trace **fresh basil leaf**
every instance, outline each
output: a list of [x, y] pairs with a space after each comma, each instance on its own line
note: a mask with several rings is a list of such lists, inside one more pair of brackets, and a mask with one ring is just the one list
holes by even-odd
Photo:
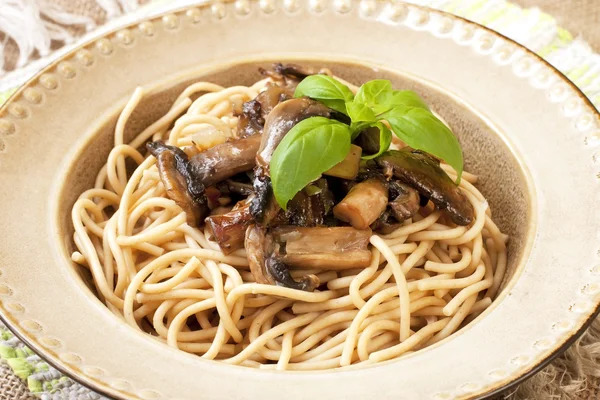
[[392, 132], [381, 122], [377, 122], [371, 125], [373, 127], [378, 127], [380, 135], [379, 138], [379, 149], [377, 153], [369, 155], [363, 155], [361, 158], [365, 160], [369, 160], [377, 157], [382, 154], [388, 150], [391, 144], [392, 140]]
[[393, 90], [390, 80], [372, 80], [362, 85], [357, 92], [354, 100], [355, 102], [365, 104], [371, 106], [385, 103], [385, 100]]
[[370, 122], [376, 120], [376, 116], [372, 109], [366, 105], [361, 103], [355, 102], [349, 102], [344, 106], [346, 106], [347, 114], [351, 119], [352, 123], [361, 122]]
[[381, 114], [397, 106], [409, 106], [429, 110], [427, 104], [420, 98], [418, 94], [413, 91], [407, 90], [393, 90], [390, 80], [372, 80], [362, 85], [359, 89], [355, 97], [355, 102], [364, 104], [372, 108], [375, 114]]
[[312, 117], [302, 121], [294, 126], [283, 139], [274, 152], [270, 164], [270, 174], [275, 197], [279, 205], [285, 210], [288, 202], [301, 190], [311, 182], [319, 178], [321, 174], [340, 162], [345, 158], [350, 150], [350, 127], [340, 122], [322, 117]]
[[318, 101], [322, 103], [328, 107], [332, 109], [342, 113], [348, 115], [347, 112], [346, 105], [347, 105], [346, 101], [342, 100], [328, 99], [318, 99]]
[[351, 140], [354, 141], [361, 133], [364, 129], [368, 128], [371, 124], [373, 122], [352, 122], [350, 126], [351, 132]]
[[299, 83], [294, 93], [294, 97], [299, 97], [306, 96], [322, 102], [326, 105], [335, 110], [340, 112], [347, 113], [343, 104], [353, 100], [354, 96], [350, 89], [345, 85], [330, 76], [320, 74], [318, 75], [312, 75], [305, 78]]
[[405, 143], [412, 148], [421, 150], [431, 154], [443, 160], [455, 169], [458, 175], [457, 182], [459, 184], [463, 169], [463, 157], [461, 147], [457, 139], [448, 127], [443, 123], [429, 111], [422, 108], [403, 106], [397, 106], [380, 116], [387, 121], [396, 135]]
[[[394, 90], [385, 100], [385, 106], [389, 107], [388, 110], [394, 107], [399, 106], [406, 106], [410, 107], [419, 108], [429, 111], [429, 107], [419, 95], [413, 91], [409, 90]], [[384, 112], [375, 110], [376, 113]]]

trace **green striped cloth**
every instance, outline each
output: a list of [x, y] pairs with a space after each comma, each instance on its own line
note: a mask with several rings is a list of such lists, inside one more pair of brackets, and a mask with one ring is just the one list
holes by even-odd
[[[503, 0], [409, 0], [409, 2], [446, 11], [479, 23], [493, 29], [533, 50], [561, 71], [583, 90], [596, 106], [600, 106], [600, 55], [593, 52], [587, 43], [580, 39], [576, 39], [567, 31], [559, 27], [553, 17], [536, 9], [524, 9]], [[37, 356], [7, 330], [4, 326], [0, 325], [0, 358], [9, 364], [15, 374], [26, 381], [31, 391], [42, 399], [103, 399], [102, 396], [83, 387], [60, 373]], [[0, 105], [4, 102], [17, 88], [45, 64], [60, 56], [78, 43], [75, 43], [60, 50], [43, 60], [36, 62], [21, 70], [7, 75], [0, 80]], [[156, 0], [130, 14], [112, 21], [82, 39], [86, 40], [121, 25], [135, 21], [145, 16], [153, 15], [182, 5], [182, 1]], [[195, 1], [184, 1], [183, 4], [191, 4]]]

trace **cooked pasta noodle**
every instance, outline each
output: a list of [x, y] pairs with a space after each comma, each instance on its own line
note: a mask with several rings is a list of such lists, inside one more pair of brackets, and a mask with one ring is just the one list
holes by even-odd
[[[144, 96], [144, 89], [137, 88], [118, 118], [112, 149], [92, 188], [81, 195], [72, 209], [75, 250], [71, 259], [90, 271], [98, 296], [110, 310], [132, 327], [147, 332], [171, 347], [230, 364], [284, 370], [315, 370], [371, 364], [408, 354], [446, 338], [491, 304], [502, 282], [507, 264], [506, 235], [502, 234], [491, 218], [491, 211], [483, 195], [475, 187], [477, 176], [464, 172], [460, 187], [475, 210], [475, 220], [467, 227], [454, 225], [446, 215], [429, 204], [391, 234], [371, 236], [371, 264], [364, 269], [330, 270], [311, 269], [321, 280], [320, 290], [308, 292], [254, 282], [244, 248], [225, 256], [204, 228], [189, 225], [182, 209], [168, 197], [159, 176], [155, 158], [140, 151], [147, 140], [162, 140], [179, 147], [191, 145], [204, 149], [236, 137], [237, 119], [232, 110], [257, 95], [270, 79], [264, 79], [251, 86], [222, 87], [208, 82], [195, 83], [186, 88], [165, 115], [136, 136], [129, 144], [124, 142], [124, 130], [130, 116]], [[456, 172], [444, 164], [443, 169], [454, 179]], [[292, 271], [292, 276], [301, 276], [306, 271]], [[126, 170], [130, 163], [137, 165], [133, 172]]]

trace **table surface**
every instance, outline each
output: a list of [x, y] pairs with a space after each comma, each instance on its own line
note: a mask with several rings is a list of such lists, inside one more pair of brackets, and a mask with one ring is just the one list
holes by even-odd
[[559, 25], [571, 32], [576, 37], [580, 36], [588, 42], [596, 52], [600, 52], [600, 0], [513, 0], [514, 3], [524, 7], [538, 7], [543, 11], [555, 17]]

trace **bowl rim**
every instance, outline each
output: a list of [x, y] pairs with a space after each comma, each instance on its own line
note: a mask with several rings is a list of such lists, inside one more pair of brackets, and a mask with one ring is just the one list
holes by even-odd
[[[63, 61], [72, 57], [80, 50], [85, 48], [102, 39], [112, 36], [121, 30], [133, 28], [144, 22], [157, 20], [172, 14], [179, 14], [191, 9], [202, 9], [211, 7], [216, 1], [208, 0], [182, 6], [137, 18], [133, 21], [103, 32], [86, 40], [62, 54], [45, 66], [20, 86], [0, 107], [0, 114], [7, 111], [9, 106], [29, 87], [38, 80], [45, 73], [51, 71]], [[577, 331], [565, 333], [562, 337], [567, 339], [553, 351], [541, 359], [527, 370], [512, 373], [509, 380], [504, 380], [498, 384], [492, 383], [473, 394], [472, 398], [483, 399], [488, 399], [511, 389], [537, 373], [567, 349], [585, 332], [600, 313], [600, 300], [595, 300], [596, 305], [593, 310]], [[443, 16], [477, 28], [516, 47], [530, 57], [534, 58], [536, 62], [542, 64], [564, 84], [568, 86], [572, 92], [596, 118], [600, 120], [600, 112], [588, 97], [570, 79], [551, 64], [532, 50], [510, 38], [488, 27], [451, 13], [426, 6], [409, 3], [404, 0], [398, 0], [393, 3], [398, 4]], [[28, 335], [26, 330], [13, 323], [0, 309], [0, 321], [20, 340], [47, 363], [69, 378], [86, 387], [105, 396], [121, 399], [127, 399], [122, 392], [100, 383], [93, 379], [83, 374], [72, 373], [58, 357], [54, 357], [50, 351], [46, 350]], [[236, 2], [236, 0], [219, 0], [218, 3], [227, 4]], [[375, 0], [380, 4], [390, 4], [393, 0]], [[254, 3], [259, 0], [249, 0]]]

